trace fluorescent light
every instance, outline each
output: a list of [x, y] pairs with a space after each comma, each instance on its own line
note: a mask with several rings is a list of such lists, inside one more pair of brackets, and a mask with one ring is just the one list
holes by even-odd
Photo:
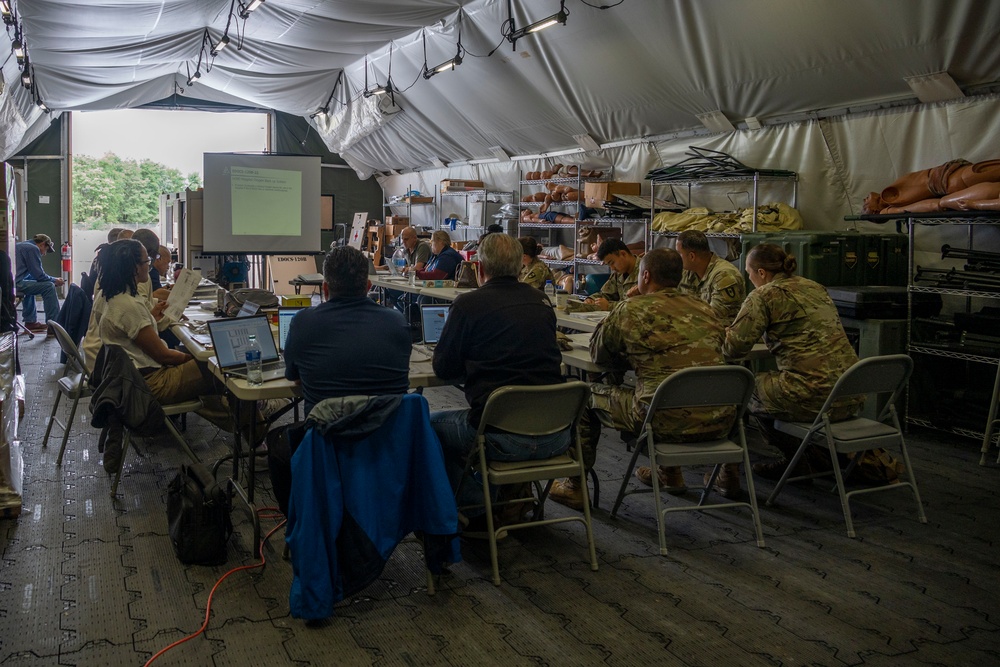
[[241, 18], [246, 19], [248, 18], [250, 13], [257, 9], [266, 0], [251, 0], [247, 5], [243, 6], [240, 15]]
[[0, 0], [0, 14], [4, 23], [7, 25], [13, 25], [15, 21], [11, 8], [9, 0]]
[[30, 72], [26, 68], [21, 75], [21, 81], [25, 88], [30, 89], [32, 84], [32, 80]]
[[952, 77], [946, 71], [909, 77], [904, 77], [904, 80], [922, 103], [929, 103], [964, 98], [964, 94]]
[[363, 96], [367, 98], [377, 95], [383, 95], [392, 91], [391, 84], [388, 84], [384, 86], [379, 86], [375, 88], [368, 90], [367, 89], [363, 92]]
[[50, 110], [40, 98], [36, 102], [37, 105], [43, 112], [48, 113]]
[[187, 83], [188, 87], [194, 86], [198, 79], [200, 79], [201, 75], [200, 71], [196, 71], [188, 78]]
[[719, 110], [715, 110], [696, 115], [697, 117], [706, 128], [715, 132], [733, 132], [736, 128], [728, 118]]
[[24, 58], [25, 52], [23, 44], [19, 39], [15, 39], [12, 43], [12, 49], [15, 56], [19, 62], [22, 62]]
[[456, 55], [456, 56], [448, 60], [433, 68], [427, 68], [426, 65], [423, 74], [424, 79], [429, 79], [439, 73], [450, 70], [454, 70], [457, 66], [462, 64], [463, 59], [461, 55]]
[[218, 53], [226, 47], [230, 42], [228, 34], [224, 34], [217, 43], [213, 46], [211, 50], [211, 54], [213, 57], [218, 55]]
[[507, 40], [515, 44], [517, 40], [529, 34], [535, 33], [557, 24], [565, 25], [568, 17], [568, 15], [561, 3], [560, 10], [556, 13], [550, 16], [530, 24], [522, 28], [514, 30], [509, 34]]

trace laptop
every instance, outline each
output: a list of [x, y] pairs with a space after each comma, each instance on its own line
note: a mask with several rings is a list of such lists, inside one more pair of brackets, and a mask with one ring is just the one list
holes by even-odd
[[284, 378], [284, 363], [281, 359], [275, 345], [268, 316], [263, 315], [255, 315], [244, 317], [212, 320], [207, 322], [218, 364], [224, 373], [237, 377], [246, 378], [246, 366], [245, 353], [249, 335], [255, 334], [261, 351], [263, 382]]
[[414, 346], [417, 350], [429, 354], [433, 354], [433, 349], [440, 339], [450, 308], [450, 304], [422, 304], [420, 308], [421, 316], [421, 329], [422, 339], [421, 344]]
[[278, 342], [279, 353], [283, 354], [285, 349], [285, 345], [291, 321], [294, 316], [306, 307], [279, 307], [278, 312], [278, 327], [279, 331]]

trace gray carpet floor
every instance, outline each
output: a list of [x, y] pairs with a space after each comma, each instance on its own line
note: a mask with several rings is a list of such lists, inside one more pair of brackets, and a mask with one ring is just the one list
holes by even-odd
[[[838, 500], [825, 483], [787, 489], [778, 507], [762, 507], [772, 484], [757, 481], [767, 547], [757, 548], [747, 509], [670, 516], [667, 557], [659, 556], [650, 495], [629, 496], [616, 520], [607, 514], [628, 459], [618, 434], [604, 431], [597, 467], [603, 494], [594, 522], [600, 569], [591, 573], [581, 524], [519, 530], [500, 543], [502, 586], [492, 585], [486, 545], [464, 540], [462, 561], [439, 581], [436, 596], [427, 596], [419, 547], [402, 544], [375, 585], [338, 606], [335, 617], [312, 625], [290, 617], [288, 598], [292, 567], [281, 558], [282, 531], [275, 533], [265, 551], [266, 567], [234, 573], [217, 588], [206, 633], [157, 658], [154, 665], [863, 665], [1000, 665], [1000, 585], [995, 530], [1000, 469], [978, 466], [978, 443], [929, 431], [911, 432], [908, 442], [930, 523], [918, 523], [911, 494], [904, 492], [863, 496], [854, 502], [857, 539], [847, 538]], [[58, 436], [42, 449], [41, 442], [62, 368], [54, 339], [20, 340], [28, 407], [19, 431], [24, 454], [24, 510], [19, 518], [0, 522], [0, 665], [141, 665], [163, 647], [197, 630], [204, 622], [207, 598], [216, 580], [233, 567], [254, 564], [249, 523], [239, 511], [226, 567], [183, 566], [175, 559], [167, 536], [166, 487], [183, 457], [166, 440], [144, 443], [142, 456], [129, 456], [117, 500], [113, 501], [86, 409], [73, 424], [66, 460], [57, 468]], [[212, 461], [229, 451], [230, 436], [191, 416], [186, 435], [203, 461]], [[465, 405], [460, 392], [446, 387], [425, 392], [433, 409]], [[258, 504], [270, 505], [267, 475], [258, 476]], [[768, 455], [756, 434], [751, 434], [754, 458]], [[667, 504], [691, 503], [694, 497], [665, 497]], [[689, 485], [701, 479], [702, 470], [686, 470]], [[547, 512], [558, 515], [571, 511], [549, 502]]]

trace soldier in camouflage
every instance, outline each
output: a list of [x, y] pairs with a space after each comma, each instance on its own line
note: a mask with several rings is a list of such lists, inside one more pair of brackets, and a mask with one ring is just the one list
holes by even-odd
[[533, 237], [527, 236], [518, 239], [523, 249], [522, 267], [518, 277], [519, 281], [540, 289], [544, 288], [547, 281], [554, 280], [551, 270], [539, 257], [542, 248]]
[[[774, 429], [774, 419], [811, 422], [815, 418], [837, 380], [858, 358], [845, 333], [835, 306], [822, 285], [794, 274], [797, 264], [795, 258], [773, 243], [754, 246], [746, 260], [746, 270], [755, 289], [749, 294], [733, 324], [727, 328], [723, 350], [727, 360], [744, 357], [761, 337], [777, 361], [778, 371], [757, 374], [755, 390], [748, 409], [757, 420], [766, 439], [784, 454], [785, 461], [754, 465], [754, 472], [770, 479], [779, 479], [789, 460], [798, 448], [800, 441]], [[831, 463], [827, 449], [812, 446], [793, 474], [802, 474], [829, 469]], [[859, 411], [862, 399], [852, 398], [834, 407], [831, 416], [834, 421], [846, 419]]]
[[[680, 294], [676, 288], [681, 276], [682, 264], [680, 256], [674, 250], [656, 249], [644, 255], [636, 272], [639, 294], [616, 305], [591, 337], [591, 357], [597, 364], [618, 369], [633, 369], [637, 376], [636, 388], [593, 384], [590, 409], [585, 412], [580, 425], [585, 467], [592, 468], [602, 425], [634, 433], [638, 432], [646, 416], [648, 406], [659, 384], [677, 370], [694, 366], [717, 365], [724, 363], [721, 350], [725, 329], [709, 305], [694, 297]], [[722, 437], [732, 426], [734, 415], [732, 408], [664, 409], [655, 416], [653, 426], [656, 438], [666, 441], [695, 441]], [[558, 502], [574, 508], [582, 508], [582, 490], [572, 478], [555, 483], [549, 495]], [[680, 468], [661, 468], [657, 474], [668, 492], [682, 493], [686, 490]], [[637, 468], [636, 476], [651, 485], [651, 469]]]
[[582, 303], [574, 303], [572, 310], [581, 312], [610, 310], [616, 303], [638, 294], [637, 282], [640, 258], [635, 255], [621, 239], [611, 238], [603, 241], [598, 248], [596, 253], [599, 260], [611, 269], [611, 275], [598, 292], [590, 296]]
[[677, 248], [682, 258], [684, 270], [678, 291], [697, 296], [710, 305], [727, 326], [733, 321], [738, 313], [746, 295], [744, 278], [733, 264], [715, 255], [710, 249], [707, 237], [701, 230], [687, 230], [678, 235]]

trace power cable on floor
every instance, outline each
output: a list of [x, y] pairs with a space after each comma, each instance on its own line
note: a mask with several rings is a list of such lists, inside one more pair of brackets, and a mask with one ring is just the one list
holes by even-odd
[[[285, 525], [286, 521], [276, 507], [265, 507], [257, 510], [259, 518], [282, 518], [280, 522], [266, 534], [259, 547], [259, 554], [260, 562], [235, 568], [225, 573], [213, 586], [207, 599], [205, 617], [203, 624], [197, 631], [181, 639], [176, 641], [160, 650], [145, 663], [145, 667], [149, 667], [155, 660], [170, 650], [201, 635], [207, 630], [210, 618], [212, 600], [216, 591], [225, 579], [236, 572], [264, 567], [266, 563], [264, 555], [264, 547], [270, 537], [279, 529]], [[272, 512], [272, 514], [260, 515], [265, 511]]]

